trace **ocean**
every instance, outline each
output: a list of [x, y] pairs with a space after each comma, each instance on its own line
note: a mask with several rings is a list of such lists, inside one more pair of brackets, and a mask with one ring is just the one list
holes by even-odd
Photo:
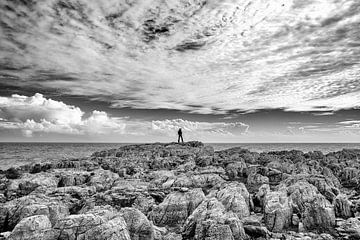
[[[93, 152], [106, 149], [117, 148], [121, 146], [131, 144], [129, 143], [0, 143], [0, 169], [4, 170], [13, 167], [31, 163], [43, 162], [61, 159], [80, 158], [90, 156]], [[257, 152], [276, 151], [297, 149], [306, 152], [318, 150], [324, 153], [341, 150], [345, 148], [356, 148], [360, 149], [360, 143], [207, 143], [207, 145], [213, 146], [215, 150], [220, 150], [235, 147], [240, 147]]]

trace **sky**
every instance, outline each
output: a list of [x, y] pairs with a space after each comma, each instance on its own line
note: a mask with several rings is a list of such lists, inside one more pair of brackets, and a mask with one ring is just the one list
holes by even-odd
[[205, 142], [360, 142], [360, 2], [356, 0], [176, 0], [1, 0], [0, 5], [0, 141], [132, 142], [162, 142], [177, 141], [177, 128], [183, 128], [184, 140], [199, 140]]

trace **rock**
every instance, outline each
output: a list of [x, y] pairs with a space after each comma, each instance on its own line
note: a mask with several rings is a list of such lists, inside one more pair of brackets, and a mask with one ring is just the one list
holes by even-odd
[[29, 217], [35, 215], [44, 215], [48, 217], [53, 224], [60, 218], [69, 214], [69, 208], [62, 202], [55, 199], [50, 198], [44, 195], [38, 194], [40, 195], [30, 195], [17, 199], [8, 202], [3, 205], [0, 205], [0, 231], [9, 231], [13, 229], [18, 222], [24, 218]]
[[209, 194], [208, 197], [216, 197], [224, 206], [226, 211], [230, 211], [236, 214], [239, 219], [241, 219], [250, 215], [250, 196], [244, 184], [242, 183], [233, 182], [229, 183], [225, 183], [220, 185], [217, 191], [214, 191]]
[[300, 222], [299, 216], [297, 214], [293, 214], [292, 217], [292, 225], [294, 226], [298, 226]]
[[[191, 142], [183, 144], [169, 143], [141, 144], [124, 146], [96, 153], [87, 158], [54, 161], [47, 163], [31, 164], [0, 172], [0, 240], [8, 239], [25, 239], [94, 240], [129, 240], [139, 239], [162, 240], [271, 239], [290, 239], [294, 240], [307, 239], [321, 240], [344, 239], [359, 239], [358, 235], [360, 210], [359, 162], [360, 150], [344, 150], [324, 155], [320, 152], [280, 151], [257, 153], [240, 148], [217, 151], [198, 142]], [[28, 218], [47, 218], [48, 226], [31, 231], [33, 224]]]
[[258, 166], [250, 166], [252, 167], [248, 167], [247, 172], [247, 183], [246, 181], [247, 186], [251, 193], [257, 191], [260, 186], [264, 184], [269, 184], [269, 178], [257, 172], [259, 171]]
[[337, 230], [341, 232], [339, 233], [346, 239], [360, 239], [360, 220], [357, 218], [349, 218], [343, 223], [340, 229]]
[[314, 230], [320, 232], [324, 232], [331, 231], [335, 224], [335, 212], [333, 207], [325, 197], [319, 194], [312, 199], [306, 202], [304, 207], [304, 211], [302, 214], [302, 221], [306, 230]]
[[23, 174], [22, 178], [20, 179], [11, 180], [8, 185], [6, 194], [8, 199], [12, 199], [24, 196], [29, 194], [35, 190], [35, 189], [40, 188], [49, 189], [49, 188], [53, 189], [57, 187], [58, 183], [58, 179], [53, 173], [49, 173], [41, 172], [42, 173], [32, 174]]
[[185, 174], [181, 174], [174, 179], [176, 180], [172, 183], [172, 187], [179, 187], [196, 188], [209, 189], [218, 184], [221, 183], [225, 182], [225, 180], [217, 174], [198, 174], [196, 175], [189, 173]]
[[275, 192], [271, 192], [267, 194], [265, 199], [264, 214], [264, 220], [267, 228], [271, 231], [275, 232], [279, 232], [289, 227], [291, 222], [292, 212], [291, 204], [287, 196], [286, 192], [282, 191], [277, 191]]
[[121, 217], [116, 217], [104, 223], [91, 229], [84, 234], [84, 239], [89, 240], [132, 240], [129, 233], [125, 222], [123, 218]]
[[202, 202], [196, 209], [189, 217], [186, 221], [183, 228], [183, 236], [187, 239], [206, 240], [239, 239], [246, 239], [246, 235], [242, 223], [237, 216], [237, 215], [232, 212], [227, 212], [224, 206], [215, 198], [211, 198]]
[[[295, 213], [303, 213], [305, 209], [305, 203], [313, 200], [315, 196], [319, 194], [319, 193], [316, 187], [306, 181], [301, 180], [299, 181], [294, 183], [286, 188], [287, 193], [292, 202], [294, 208], [293, 209]], [[282, 189], [283, 186], [278, 187]]]
[[125, 240], [130, 240], [130, 235], [127, 228], [127, 225], [121, 214], [109, 206], [104, 206], [102, 207], [97, 207], [83, 214], [70, 215], [63, 218], [58, 221], [53, 228], [56, 236], [57, 237], [53, 239], [59, 239], [74, 240], [78, 239], [99, 240], [105, 240], [109, 239], [114, 240], [118, 239]]
[[21, 240], [25, 239], [30, 240], [51, 240], [55, 238], [51, 229], [51, 223], [47, 216], [41, 215], [36, 215], [30, 217], [24, 218], [18, 223], [7, 239], [10, 240]]
[[119, 175], [108, 170], [103, 170], [99, 169], [99, 170], [94, 171], [92, 176], [91, 176], [89, 181], [89, 185], [95, 186], [97, 191], [102, 191], [110, 189], [113, 185], [118, 178], [119, 180]]
[[257, 193], [255, 194], [253, 202], [254, 202], [254, 206], [260, 208], [260, 211], [263, 210], [263, 209], [265, 205], [265, 199], [268, 192], [269, 194], [270, 190], [270, 186], [267, 184], [261, 185]]
[[20, 171], [15, 168], [12, 167], [5, 171], [5, 176], [9, 179], [17, 179], [21, 177], [21, 175]]
[[348, 200], [346, 195], [342, 194], [339, 194], [335, 199], [334, 208], [335, 206], [335, 216], [338, 217], [346, 219], [352, 217], [353, 217], [352, 207], [352, 203]]
[[89, 180], [91, 174], [90, 173], [86, 171], [76, 170], [69, 171], [68, 169], [67, 171], [61, 170], [56, 170], [54, 171], [57, 177], [59, 178], [58, 187], [77, 186], [84, 184], [86, 184]]
[[169, 194], [164, 200], [161, 204], [154, 208], [150, 215], [150, 219], [158, 226], [164, 226], [166, 225], [172, 227], [183, 224], [187, 218], [195, 209], [205, 198], [205, 196], [202, 190], [198, 188], [196, 188], [186, 192], [174, 192]]
[[138, 210], [134, 208], [122, 208], [120, 211], [121, 215], [124, 219], [126, 223], [128, 231], [129, 231], [131, 240], [153, 240], [154, 238], [154, 228], [153, 224], [149, 221], [145, 215]]
[[239, 161], [237, 162], [231, 163], [226, 166], [226, 173], [230, 180], [241, 179], [244, 177], [244, 173], [246, 172], [246, 167], [247, 169], [246, 163], [243, 161]]

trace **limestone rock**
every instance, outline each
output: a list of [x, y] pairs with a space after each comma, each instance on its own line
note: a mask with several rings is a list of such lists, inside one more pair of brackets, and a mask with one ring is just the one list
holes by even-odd
[[41, 215], [36, 215], [30, 217], [24, 218], [18, 223], [12, 232], [7, 239], [10, 240], [21, 240], [25, 239], [30, 240], [51, 240], [55, 238], [51, 229], [51, 223], [47, 216]]
[[241, 219], [250, 215], [250, 196], [244, 184], [242, 183], [233, 182], [229, 183], [225, 183], [220, 185], [217, 191], [211, 192], [208, 197], [214, 196], [222, 203], [226, 211], [230, 211], [236, 214], [239, 219]]
[[334, 208], [335, 206], [335, 213], [336, 217], [340, 217], [346, 219], [352, 217], [353, 217], [352, 207], [352, 203], [348, 200], [347, 196], [343, 194], [339, 194], [335, 199]]
[[265, 200], [264, 215], [264, 220], [266, 225], [269, 230], [275, 232], [279, 232], [285, 229], [289, 226], [291, 222], [292, 212], [291, 204], [287, 196], [286, 192], [282, 191], [278, 191], [274, 192], [267, 193]]
[[184, 193], [182, 192], [174, 192], [169, 194], [160, 205], [154, 208], [150, 215], [150, 218], [156, 225], [161, 226], [167, 225], [168, 226], [175, 226], [179, 224], [183, 224], [187, 218], [195, 209], [205, 198], [205, 196], [202, 190], [198, 188], [196, 188]]
[[333, 207], [325, 197], [319, 194], [312, 199], [306, 202], [304, 207], [304, 211], [302, 214], [302, 221], [306, 230], [314, 230], [320, 232], [324, 232], [332, 230], [335, 224], [335, 212]]
[[153, 224], [149, 221], [145, 215], [138, 210], [134, 208], [122, 208], [120, 211], [121, 215], [124, 219], [126, 223], [128, 231], [129, 231], [131, 240], [153, 240], [154, 238], [154, 229]]
[[246, 239], [246, 235], [242, 223], [237, 216], [237, 215], [232, 212], [227, 212], [224, 206], [215, 198], [211, 198], [202, 202], [192, 214], [186, 221], [183, 228], [183, 235], [186, 239], [188, 238], [198, 240], [212, 240], [235, 239]]

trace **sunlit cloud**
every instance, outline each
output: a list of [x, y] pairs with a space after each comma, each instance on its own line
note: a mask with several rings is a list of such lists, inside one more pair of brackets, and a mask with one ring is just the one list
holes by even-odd
[[117, 0], [79, 0], [19, 1], [5, 0], [0, 2], [0, 76], [1, 84], [26, 88], [33, 86], [52, 91], [107, 101], [115, 108], [174, 109], [204, 114], [222, 114], [233, 110], [247, 112], [262, 109], [283, 109], [287, 111], [314, 111], [318, 115], [327, 115], [331, 112], [360, 106], [359, 65], [360, 50], [358, 41], [360, 17], [360, 3], [356, 0], [321, 0], [301, 1], [287, 0], [277, 1], [259, 0], [231, 1], [201, 0], [185, 1], [137, 0], [133, 1]]
[[94, 110], [86, 118], [85, 113], [79, 107], [68, 105], [62, 102], [49, 99], [38, 93], [31, 97], [18, 95], [13, 95], [10, 97], [0, 97], [0, 130], [4, 129], [22, 132], [25, 137], [32, 137], [37, 134], [53, 133], [71, 135], [94, 135], [98, 136], [102, 135], [105, 140], [107, 135], [117, 135], [120, 137], [125, 135], [140, 136], [166, 136], [171, 137], [176, 134], [178, 129], [182, 128], [186, 137], [196, 139], [207, 139], [204, 137], [211, 137], [215, 138], [225, 136], [236, 136], [246, 134], [250, 126], [240, 122], [197, 122], [181, 119], [159, 120], [148, 121], [139, 119], [130, 119], [127, 117], [115, 117], [109, 116], [106, 112]]

